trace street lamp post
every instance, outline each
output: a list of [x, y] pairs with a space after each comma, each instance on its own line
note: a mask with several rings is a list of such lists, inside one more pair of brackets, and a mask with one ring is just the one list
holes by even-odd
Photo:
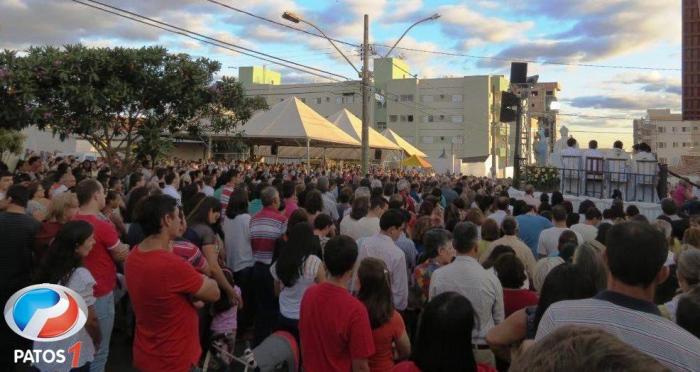
[[[362, 91], [362, 130], [361, 141], [362, 145], [361, 150], [361, 168], [363, 175], [369, 171], [369, 131], [371, 95], [370, 88], [371, 78], [369, 68], [369, 56], [370, 52], [369, 43], [369, 23], [367, 14], [364, 15], [364, 26], [362, 50], [362, 57], [363, 63], [361, 72], [350, 60], [324, 32], [318, 27], [312, 23], [300, 17], [299, 15], [289, 11], [285, 11], [282, 15], [284, 19], [294, 23], [304, 23], [316, 29], [324, 38], [328, 40], [331, 44], [358, 74], [361, 79]], [[419, 20], [407, 28], [401, 36], [388, 51], [384, 58], [386, 58], [407, 33], [411, 29], [415, 26], [423, 22], [437, 19], [441, 16], [437, 13], [429, 17]]]
[[436, 13], [431, 16], [420, 20], [414, 23], [406, 29], [402, 35], [399, 38], [393, 45], [385, 55], [384, 58], [387, 58], [393, 50], [409, 31], [415, 26], [421, 23], [433, 20], [440, 18], [440, 14]]

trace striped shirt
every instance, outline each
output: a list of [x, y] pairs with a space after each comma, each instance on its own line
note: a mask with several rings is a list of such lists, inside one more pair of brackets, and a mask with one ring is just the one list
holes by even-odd
[[537, 341], [551, 333], [558, 327], [568, 325], [576, 325], [598, 327], [614, 335], [623, 341], [654, 358], [673, 371], [700, 371], [700, 340], [674, 323], [660, 316], [658, 309], [654, 304], [610, 291], [603, 291], [594, 298], [581, 300], [561, 301], [550, 306], [543, 316], [539, 325], [536, 336]]
[[184, 259], [194, 267], [194, 269], [201, 273], [203, 273], [208, 268], [208, 263], [206, 259], [203, 255], [200, 249], [196, 245], [185, 239], [177, 239], [179, 240], [172, 241], [171, 244], [172, 253]]
[[286, 217], [274, 208], [269, 206], [263, 208], [260, 212], [256, 214], [251, 218], [250, 229], [251, 246], [254, 260], [268, 265], [272, 263], [272, 258], [276, 240], [286, 232]]

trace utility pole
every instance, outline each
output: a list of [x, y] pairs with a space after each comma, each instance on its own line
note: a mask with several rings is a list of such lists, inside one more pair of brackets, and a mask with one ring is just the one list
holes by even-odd
[[361, 161], [361, 168], [363, 176], [369, 171], [369, 121], [371, 121], [369, 108], [371, 95], [369, 91], [370, 87], [369, 58], [369, 26], [368, 15], [364, 14], [364, 31], [362, 48], [363, 52], [362, 56], [363, 60], [362, 73], [362, 110]]

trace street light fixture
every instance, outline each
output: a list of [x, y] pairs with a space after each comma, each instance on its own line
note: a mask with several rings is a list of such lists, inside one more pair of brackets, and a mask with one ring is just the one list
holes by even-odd
[[415, 26], [421, 23], [433, 20], [435, 20], [441, 17], [441, 15], [437, 13], [436, 13], [431, 16], [420, 20], [414, 23], [406, 29], [402, 35], [400, 37], [393, 45], [385, 55], [384, 58], [387, 58], [393, 50], [409, 31]]
[[362, 78], [362, 73], [350, 60], [337, 46], [332, 39], [327, 36], [321, 29], [312, 23], [304, 19], [296, 13], [290, 11], [286, 11], [282, 14], [282, 18], [291, 22], [296, 23], [303, 23], [308, 25], [320, 32], [323, 37], [328, 40], [331, 44], [338, 52], [350, 65], [358, 74], [359, 77]]

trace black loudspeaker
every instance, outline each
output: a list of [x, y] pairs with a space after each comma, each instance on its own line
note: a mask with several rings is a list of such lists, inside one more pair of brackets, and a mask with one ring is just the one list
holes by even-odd
[[374, 158], [376, 160], [381, 160], [382, 156], [382, 150], [378, 149], [375, 149]]
[[517, 95], [509, 92], [503, 91], [502, 93], [501, 106], [500, 117], [499, 122], [507, 123], [515, 121], [517, 115], [516, 110], [517, 106], [520, 105], [520, 100]]
[[278, 145], [274, 144], [271, 147], [271, 155], [273, 155], [277, 156], [278, 154]]
[[527, 70], [528, 64], [521, 62], [512, 62], [511, 67], [510, 80], [511, 84], [523, 84], [527, 82]]

